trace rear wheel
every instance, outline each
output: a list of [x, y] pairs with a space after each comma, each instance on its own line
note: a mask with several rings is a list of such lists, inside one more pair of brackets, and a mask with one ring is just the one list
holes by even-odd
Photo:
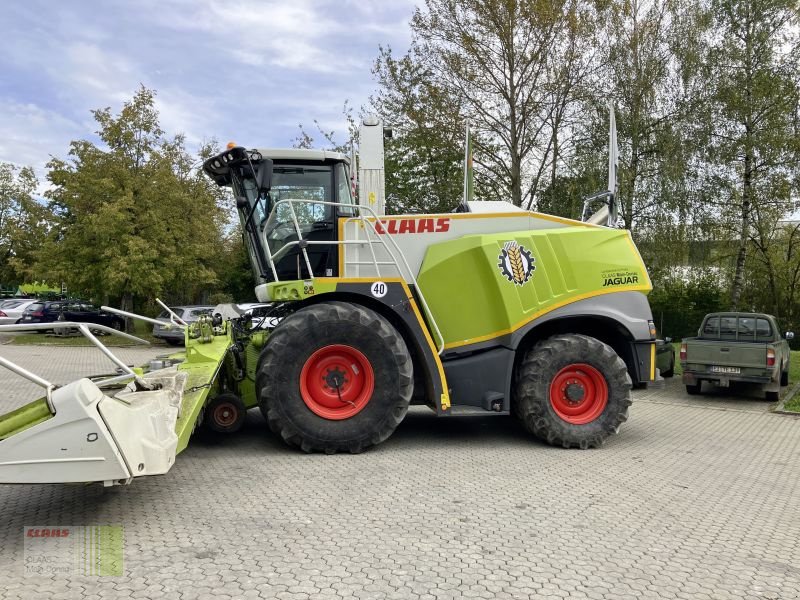
[[775, 391], [766, 391], [765, 394], [765, 400], [768, 402], [778, 402], [780, 398], [780, 396], [779, 392]]
[[699, 382], [695, 384], [686, 384], [686, 390], [687, 394], [692, 395], [700, 395], [701, 391], [702, 384], [703, 383]]
[[617, 432], [620, 425], [627, 420], [628, 407], [631, 403], [631, 380], [624, 362], [611, 347], [596, 339], [585, 335], [572, 334], [552, 337], [538, 344], [525, 356], [518, 368], [515, 389], [515, 413], [528, 431], [551, 444], [566, 447], [592, 448], [600, 446], [607, 437]]
[[782, 372], [781, 375], [780, 381], [780, 385], [784, 387], [789, 385], [789, 376], [788, 367], [787, 370]]
[[308, 452], [321, 451], [328, 453], [343, 451], [357, 453], [388, 438], [406, 414], [413, 390], [413, 370], [411, 358], [403, 338], [382, 316], [364, 307], [342, 302], [327, 302], [306, 307], [287, 317], [273, 330], [259, 360], [257, 383], [259, 405], [272, 430], [280, 434], [285, 441]]

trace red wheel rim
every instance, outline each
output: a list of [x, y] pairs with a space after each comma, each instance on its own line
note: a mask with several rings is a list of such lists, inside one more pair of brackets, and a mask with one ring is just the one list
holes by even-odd
[[372, 367], [364, 354], [350, 346], [337, 344], [324, 347], [313, 353], [304, 364], [300, 376], [300, 385], [301, 397], [309, 409], [320, 417], [332, 420], [343, 420], [358, 414], [368, 403], [374, 391], [374, 375]]
[[557, 415], [563, 420], [571, 424], [580, 425], [592, 422], [602, 414], [608, 404], [608, 386], [605, 379], [598, 369], [587, 364], [571, 364], [561, 369], [552, 380], [550, 387], [550, 403]]
[[221, 427], [225, 428], [230, 427], [236, 422], [238, 415], [237, 416], [238, 411], [236, 407], [231, 403], [224, 402], [219, 404], [214, 408], [212, 417], [213, 417], [215, 423]]

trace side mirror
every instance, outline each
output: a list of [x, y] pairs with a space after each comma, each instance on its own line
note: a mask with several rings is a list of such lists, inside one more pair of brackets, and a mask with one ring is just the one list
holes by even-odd
[[665, 336], [664, 341], [667, 344], [671, 344], [673, 340], [672, 339], [671, 337], [666, 337]]
[[270, 191], [273, 172], [273, 160], [268, 158], [263, 158], [257, 170], [256, 182], [259, 190], [262, 193], [266, 193]]
[[794, 338], [794, 333], [792, 332], [786, 332], [785, 335], [785, 339], [788, 340], [793, 340]]

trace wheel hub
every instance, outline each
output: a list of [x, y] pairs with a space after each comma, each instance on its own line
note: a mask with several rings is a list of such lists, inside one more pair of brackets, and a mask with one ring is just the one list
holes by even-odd
[[553, 410], [562, 420], [574, 425], [582, 425], [590, 423], [602, 415], [608, 403], [608, 385], [602, 373], [596, 368], [590, 365], [582, 363], [575, 363], [567, 366], [558, 371], [552, 381], [550, 387], [550, 403]]
[[341, 388], [347, 383], [346, 374], [345, 372], [337, 367], [330, 369], [324, 377], [324, 385], [329, 389], [336, 390]]
[[300, 390], [303, 401], [310, 410], [319, 416], [331, 420], [341, 420], [355, 416], [368, 404], [374, 390], [374, 373], [371, 365], [365, 355], [351, 346], [337, 344], [324, 347], [316, 351], [306, 360], [300, 375]]
[[224, 403], [215, 407], [213, 417], [216, 423], [223, 427], [229, 427], [237, 420], [237, 411], [233, 405], [228, 403]]
[[577, 404], [581, 402], [585, 395], [585, 389], [581, 383], [576, 380], [568, 382], [565, 388], [565, 396], [568, 401], [573, 404]]

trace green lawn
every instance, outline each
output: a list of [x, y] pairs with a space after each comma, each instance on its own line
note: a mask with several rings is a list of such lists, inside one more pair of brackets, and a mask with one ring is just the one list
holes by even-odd
[[[75, 335], [67, 337], [54, 335], [50, 333], [27, 333], [23, 334], [11, 335], [4, 338], [5, 342], [14, 345], [72, 346], [77, 347], [94, 346], [91, 342], [82, 335]], [[149, 342], [154, 345], [167, 347], [166, 343], [152, 336], [152, 325], [142, 322], [134, 322], [134, 330], [132, 334]], [[111, 347], [124, 347], [142, 345], [136, 342], [115, 335], [98, 335], [98, 339], [105, 345]]]
[[678, 377], [682, 376], [682, 368], [680, 362], [680, 350], [681, 342], [675, 342], [671, 345], [673, 345], [675, 352], [675, 360], [674, 377]]
[[[800, 380], [800, 351], [791, 351], [791, 358], [789, 378], [789, 386], [787, 390], [792, 388], [792, 386]], [[793, 399], [784, 406], [784, 410], [800, 413], [800, 392]]]

